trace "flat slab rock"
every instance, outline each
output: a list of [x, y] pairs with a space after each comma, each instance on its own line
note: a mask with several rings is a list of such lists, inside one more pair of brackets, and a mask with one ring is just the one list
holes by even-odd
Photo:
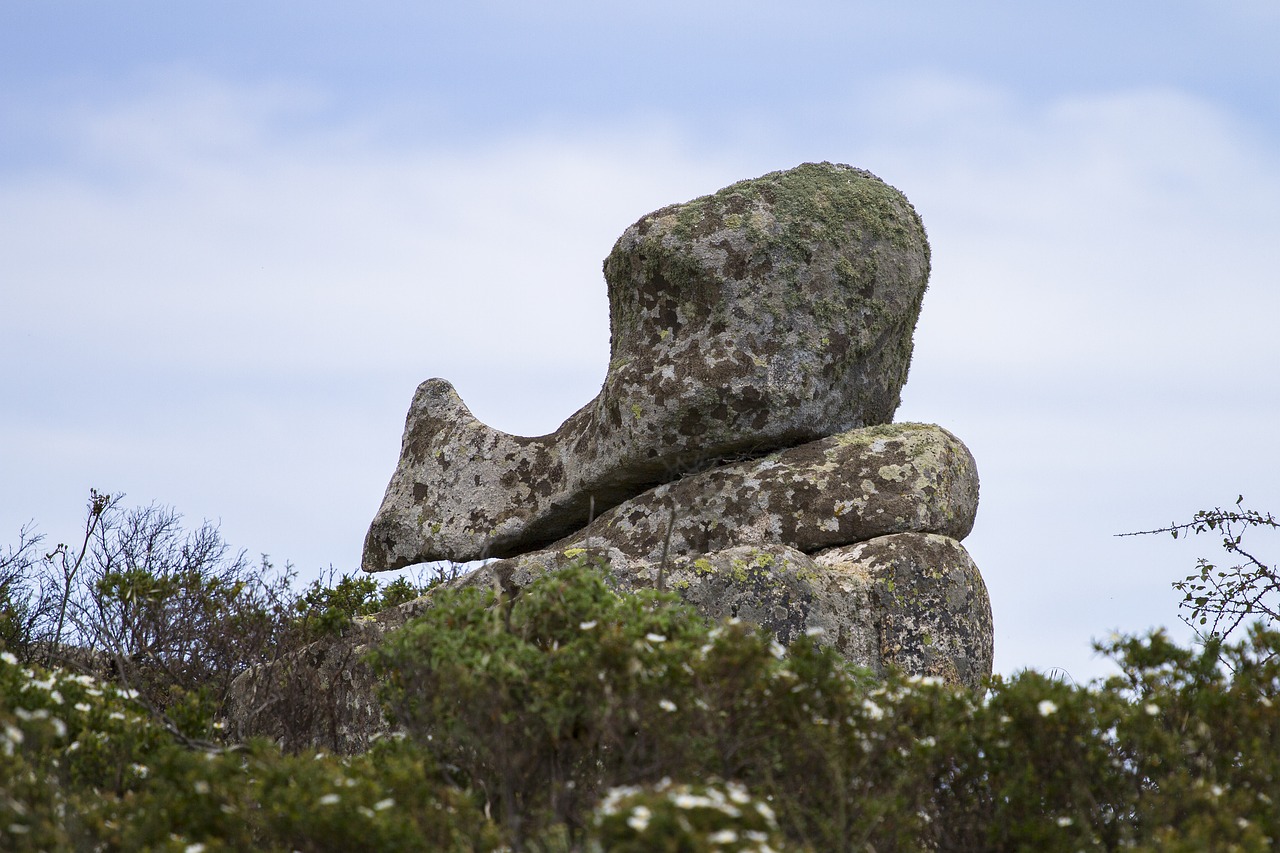
[[909, 368], [913, 333], [929, 274], [929, 250], [921, 220], [903, 195], [865, 170], [820, 162], [737, 183], [714, 194], [645, 215], [624, 232], [603, 264], [610, 302], [611, 358], [601, 393], [549, 436], [518, 437], [495, 430], [475, 419], [447, 380], [429, 379], [418, 388], [406, 420], [400, 459], [365, 541], [362, 567], [375, 572], [442, 558], [457, 561], [510, 556], [545, 546], [584, 526], [591, 517], [643, 492], [736, 455], [756, 456], [857, 428], [891, 422]]
[[663, 555], [699, 554], [742, 545], [783, 544], [807, 553], [894, 533], [932, 531], [959, 540], [971, 532], [978, 506], [979, 480], [973, 456], [959, 439], [939, 426], [922, 424], [893, 424], [853, 430], [756, 459], [724, 465], [660, 486], [615, 507], [588, 526], [555, 544], [553, 548], [609, 547], [631, 558], [660, 562]]

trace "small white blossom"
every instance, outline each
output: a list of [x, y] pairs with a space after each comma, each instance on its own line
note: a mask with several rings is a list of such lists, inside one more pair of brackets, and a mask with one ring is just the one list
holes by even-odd
[[184, 853], [203, 853], [206, 849], [206, 845], [197, 841], [184, 847]]
[[1144, 712], [1150, 716], [1156, 716], [1159, 712], [1159, 706], [1153, 703], [1144, 704]]
[[736, 843], [738, 839], [737, 834], [733, 829], [724, 829], [713, 833], [708, 836], [708, 841], [713, 844], [731, 844]]
[[140, 778], [146, 778], [149, 773], [149, 768], [144, 765], [135, 763], [131, 765], [131, 770]]
[[330, 793], [320, 797], [318, 801], [320, 805], [333, 805], [339, 803], [341, 798], [337, 793]]
[[203, 780], [198, 780], [193, 783], [193, 788], [196, 793], [202, 795], [208, 794], [210, 791], [210, 787], [207, 781]]
[[590, 630], [596, 627], [598, 621], [594, 620], [587, 621], [581, 622], [579, 626], [582, 631]]
[[86, 703], [81, 702], [74, 705], [74, 709], [82, 713], [87, 713], [91, 710], [91, 706]]
[[776, 639], [770, 642], [770, 650], [774, 657], [780, 660], [785, 657], [785, 649]]
[[1041, 700], [1037, 706], [1039, 714], [1043, 717], [1047, 717], [1057, 712], [1058, 706], [1052, 700]]
[[63, 698], [59, 690], [54, 689], [50, 691], [50, 697], [54, 703], [59, 705], [63, 704]]
[[9, 651], [0, 653], [0, 660], [12, 666], [15, 666], [19, 664], [17, 657]]
[[1065, 828], [1070, 826], [1073, 824], [1073, 820], [1071, 817], [1064, 816], [1056, 818], [1056, 822], [1059, 827]]
[[659, 701], [659, 707], [668, 712], [673, 712], [677, 710], [677, 706], [670, 700], [665, 698]]
[[884, 716], [884, 710], [869, 699], [863, 701], [862, 706], [868, 717], [873, 720], [881, 720]]
[[814, 626], [806, 628], [805, 635], [809, 637], [816, 637], [825, 634], [825, 629], [820, 626]]
[[643, 832], [647, 827], [652, 814], [649, 809], [643, 805], [639, 805], [634, 808], [626, 823], [633, 829], [638, 832]]
[[661, 643], [666, 641], [666, 636], [655, 633], [646, 633], [645, 639], [653, 643]]
[[56, 736], [60, 738], [67, 736], [67, 726], [61, 719], [54, 717], [56, 718], [51, 718], [51, 725], [53, 726]]
[[392, 798], [385, 798], [374, 804], [373, 809], [376, 811], [382, 811], [390, 808], [395, 805], [395, 800]]

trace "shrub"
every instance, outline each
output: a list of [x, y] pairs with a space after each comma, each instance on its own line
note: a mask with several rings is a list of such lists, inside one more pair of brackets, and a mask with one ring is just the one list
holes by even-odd
[[[1257, 629], [1243, 645], [1180, 649], [1161, 634], [1117, 640], [1107, 647], [1125, 674], [1104, 684], [1080, 688], [1030, 672], [992, 683], [985, 695], [898, 674], [876, 683], [806, 637], [784, 650], [765, 635], [739, 624], [707, 625], [668, 594], [614, 595], [594, 567], [579, 565], [540, 579], [512, 600], [474, 589], [438, 593], [436, 605], [373, 653], [392, 713], [455, 780], [486, 794], [517, 850], [564, 830], [570, 845], [581, 845], [592, 822], [590, 807], [614, 787], [660, 785], [664, 777], [691, 785], [717, 778], [743, 785], [770, 806], [790, 844], [805, 849], [1063, 850], [1251, 845], [1280, 832], [1271, 796], [1280, 766], [1274, 693], [1280, 682], [1280, 636]], [[744, 838], [749, 826], [716, 826]], [[624, 831], [615, 819], [603, 821], [607, 833]], [[634, 796], [662, 799], [658, 788]]]

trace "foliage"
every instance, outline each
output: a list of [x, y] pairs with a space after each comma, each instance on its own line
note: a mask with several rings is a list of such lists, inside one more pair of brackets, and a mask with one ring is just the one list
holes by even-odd
[[1223, 551], [1240, 561], [1235, 565], [1223, 567], [1204, 558], [1198, 559], [1196, 572], [1172, 585], [1185, 596], [1180, 606], [1189, 613], [1181, 618], [1204, 639], [1227, 637], [1253, 620], [1264, 619], [1273, 624], [1280, 620], [1280, 566], [1269, 564], [1245, 547], [1244, 536], [1250, 530], [1280, 530], [1280, 522], [1273, 515], [1244, 507], [1244, 496], [1239, 496], [1233, 509], [1216, 508], [1196, 512], [1192, 520], [1138, 533], [1120, 534], [1126, 536], [1170, 533], [1176, 539], [1179, 535], [1213, 533], [1220, 535]]
[[595, 811], [592, 842], [613, 853], [765, 853], [784, 850], [785, 842], [779, 834], [775, 817], [767, 803], [754, 798], [741, 786], [733, 783], [721, 784], [675, 785], [667, 779], [648, 787], [622, 787], [611, 789]]
[[[293, 755], [266, 741], [228, 742], [217, 720], [219, 683], [257, 660], [275, 664], [344, 638], [353, 620], [417, 596], [423, 587], [342, 576], [292, 594], [284, 582], [229, 551], [208, 525], [186, 532], [169, 509], [122, 511], [115, 500], [93, 493], [81, 547], [44, 554], [28, 529], [0, 561], [0, 850], [582, 850], [778, 851], [955, 850], [1263, 850], [1280, 838], [1280, 635], [1260, 625], [1209, 633], [1196, 648], [1181, 648], [1162, 633], [1113, 639], [1098, 648], [1117, 662], [1121, 675], [1081, 687], [1030, 672], [994, 681], [981, 693], [893, 673], [880, 679], [850, 667], [814, 634], [783, 648], [765, 633], [736, 621], [710, 626], [670, 593], [617, 594], [600, 567], [583, 563], [543, 577], [513, 597], [473, 588], [436, 589], [432, 605], [370, 653], [390, 710], [409, 736], [383, 739], [365, 754], [341, 757], [304, 749]], [[1242, 510], [1199, 517], [1204, 529], [1223, 531], [1228, 551], [1249, 560], [1239, 534], [1272, 521]], [[248, 639], [240, 655], [222, 650], [217, 632]], [[316, 688], [300, 680], [290, 708], [302, 709]], [[1254, 586], [1213, 586], [1223, 602]]]
[[289, 756], [261, 740], [230, 750], [192, 750], [155, 721], [134, 693], [83, 675], [23, 667], [11, 653], [0, 654], [0, 850], [189, 850], [230, 849], [326, 851], [371, 850], [496, 850], [497, 831], [464, 792], [447, 785], [423, 754], [400, 740], [386, 740], [364, 755], [346, 758], [317, 753]]
[[[176, 734], [189, 739], [217, 740], [214, 721], [223, 715], [233, 680], [242, 674], [288, 658], [320, 637], [340, 635], [353, 619], [417, 597], [430, 588], [401, 578], [383, 587], [370, 578], [345, 575], [335, 581], [331, 568], [327, 583], [316, 580], [299, 595], [292, 590], [293, 567], [277, 572], [265, 556], [257, 563], [230, 549], [216, 528], [207, 522], [189, 530], [174, 509], [153, 504], [125, 510], [121, 497], [90, 490], [84, 529], [75, 548], [61, 543], [42, 555], [42, 538], [23, 528], [17, 546], [0, 553], [0, 646], [26, 664], [61, 665], [135, 689], [147, 710]], [[295, 696], [287, 697], [297, 705], [310, 700], [310, 685], [300, 684]]]
[[808, 638], [784, 651], [763, 634], [740, 625], [707, 626], [670, 596], [649, 592], [617, 597], [591, 567], [578, 566], [537, 581], [512, 601], [476, 589], [437, 593], [437, 605], [375, 652], [392, 712], [454, 780], [485, 794], [516, 849], [537, 848], [554, 828], [579, 845], [592, 822], [590, 806], [618, 786], [662, 785], [661, 780], [731, 780], [771, 807], [791, 846], [812, 850], [1194, 849], [1204, 847], [1251, 849], [1280, 832], [1272, 795], [1280, 770], [1279, 711], [1271, 701], [1280, 683], [1280, 635], [1257, 630], [1242, 645], [1183, 650], [1158, 633], [1143, 639], [1117, 639], [1107, 647], [1125, 674], [1102, 685], [1075, 687], [1031, 672], [993, 683], [985, 697], [932, 681], [894, 675], [875, 683]]

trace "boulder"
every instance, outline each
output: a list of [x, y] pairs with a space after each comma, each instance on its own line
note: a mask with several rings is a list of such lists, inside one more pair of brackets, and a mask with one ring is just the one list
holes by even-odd
[[893, 533], [932, 532], [962, 540], [972, 529], [978, 504], [979, 482], [974, 460], [966, 447], [952, 434], [936, 425], [894, 424], [853, 430], [756, 459], [727, 464], [659, 486], [621, 504], [553, 547], [565, 549], [597, 545], [613, 548], [629, 557], [658, 562], [663, 555], [694, 555], [742, 545], [782, 544], [808, 553]]
[[428, 561], [510, 556], [543, 547], [583, 527], [596, 514], [659, 485], [732, 456], [757, 456], [864, 426], [888, 423], [897, 407], [912, 352], [912, 336], [929, 273], [929, 251], [921, 220], [903, 195], [866, 171], [821, 162], [736, 183], [712, 195], [660, 209], [642, 218], [624, 232], [603, 264], [610, 304], [611, 358], [601, 393], [549, 436], [517, 437], [492, 429], [473, 417], [450, 383], [439, 378], [420, 385], [407, 415], [399, 463], [366, 538], [362, 566], [372, 572]]
[[[542, 575], [583, 559], [596, 562], [620, 592], [660, 586], [675, 592], [710, 620], [737, 619], [768, 628], [784, 646], [807, 633], [855, 664], [882, 675], [889, 666], [977, 689], [991, 671], [993, 649], [991, 607], [981, 575], [962, 545], [950, 537], [929, 533], [896, 533], [810, 555], [783, 544], [739, 545], [708, 553], [673, 557], [663, 564], [601, 545], [548, 549], [490, 563], [455, 581], [451, 586], [483, 586], [514, 596]], [[228, 702], [228, 725], [236, 737], [264, 736], [291, 748], [319, 747], [344, 753], [359, 752], [392, 730], [377, 701], [377, 680], [361, 656], [384, 635], [433, 605], [431, 595], [356, 622], [341, 636], [318, 642], [291, 659], [248, 671], [235, 680]]]
[[947, 536], [928, 533], [896, 533], [809, 555], [785, 545], [735, 546], [708, 553], [669, 558], [666, 564], [629, 556], [608, 546], [544, 550], [492, 563], [459, 580], [459, 584], [498, 588], [514, 596], [538, 577], [581, 559], [593, 560], [606, 568], [614, 584], [623, 591], [660, 586], [675, 592], [710, 620], [736, 618], [768, 628], [785, 646], [807, 632], [817, 633], [819, 643], [832, 646], [852, 663], [882, 674], [890, 664], [910, 673], [977, 688], [990, 674], [993, 655], [993, 630], [989, 598], [980, 573], [961, 543]]

